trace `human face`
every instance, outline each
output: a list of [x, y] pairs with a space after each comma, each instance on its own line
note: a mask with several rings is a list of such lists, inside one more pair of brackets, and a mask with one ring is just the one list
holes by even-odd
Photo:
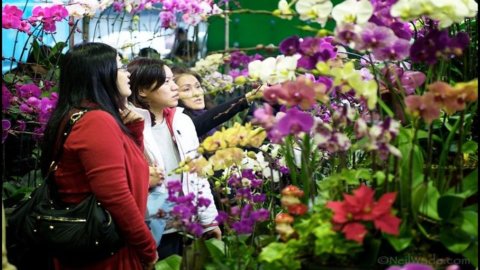
[[150, 106], [154, 109], [159, 110], [170, 107], [177, 107], [179, 98], [178, 88], [177, 84], [173, 81], [173, 74], [171, 70], [168, 66], [164, 65], [164, 67], [166, 78], [165, 83], [158, 87], [154, 89], [141, 89], [139, 92], [140, 96], [147, 100]]
[[204, 95], [204, 91], [200, 83], [194, 75], [188, 74], [183, 74], [178, 77], [177, 82], [180, 91], [179, 94], [183, 104], [185, 107], [194, 110], [203, 110], [205, 107]]
[[130, 79], [129, 81], [130, 74], [122, 63], [119, 56], [117, 56], [117, 87], [119, 90], [121, 96], [125, 98], [129, 97], [131, 94], [130, 83], [129, 85]]

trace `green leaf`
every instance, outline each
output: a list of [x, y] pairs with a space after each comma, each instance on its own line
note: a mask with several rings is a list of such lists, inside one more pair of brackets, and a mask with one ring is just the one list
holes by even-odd
[[478, 267], [478, 242], [476, 241], [470, 245], [469, 248], [462, 253], [475, 267]]
[[477, 193], [478, 191], [478, 168], [476, 168], [476, 169], [463, 179], [463, 181], [459, 184], [463, 186], [462, 187], [463, 192], [458, 193], [460, 192], [455, 191], [455, 187], [450, 188], [446, 193], [451, 194], [455, 194], [462, 197], [466, 199], [467, 198]]
[[385, 180], [386, 177], [384, 172], [382, 171], [377, 171], [375, 174], [375, 178], [377, 182], [378, 187], [379, 186], [383, 184]]
[[427, 188], [427, 189], [421, 204], [419, 208], [419, 212], [426, 216], [435, 220], [440, 220], [437, 209], [438, 201], [440, 197], [440, 195], [436, 187], [433, 186], [433, 182], [429, 182]]
[[478, 214], [477, 212], [469, 211], [462, 211], [463, 223], [462, 221], [461, 229], [468, 234], [473, 237], [476, 238], [478, 237]]
[[358, 182], [358, 179], [369, 180], [371, 179], [371, 173], [370, 169], [364, 168], [360, 168], [356, 170], [355, 171], [355, 178]]
[[441, 196], [438, 200], [437, 205], [438, 213], [441, 219], [447, 220], [451, 218], [458, 213], [462, 206], [465, 200], [463, 197], [453, 194], [446, 194]]
[[207, 249], [214, 260], [218, 260], [221, 261], [225, 256], [225, 244], [223, 241], [213, 238], [206, 241], [205, 242]]
[[427, 190], [427, 186], [426, 184], [422, 182], [413, 189], [412, 195], [411, 200], [412, 198], [412, 207], [413, 215], [416, 215], [424, 198], [426, 190]]
[[[423, 174], [424, 158], [421, 149], [418, 145], [412, 143], [413, 137], [413, 130], [409, 129], [401, 128], [398, 137], [398, 148], [402, 154], [401, 165], [400, 177], [401, 181], [401, 194], [405, 194], [404, 197], [411, 193], [408, 191], [413, 187], [420, 183], [423, 179], [424, 175]], [[412, 146], [413, 148], [412, 158], [410, 157], [411, 153]], [[407, 183], [411, 183], [411, 186], [408, 186]]]
[[478, 149], [478, 145], [477, 142], [473, 141], [468, 141], [462, 145], [462, 153], [467, 154], [472, 154], [476, 153]]
[[4, 75], [3, 78], [5, 82], [9, 84], [13, 83], [13, 82], [15, 78], [15, 74], [11, 73], [8, 73]]
[[[428, 131], [422, 130], [418, 130], [417, 133], [417, 137], [419, 140], [422, 139], [427, 139], [429, 135]], [[434, 134], [432, 134], [432, 140], [435, 141], [442, 142], [442, 140], [438, 135]]]
[[395, 250], [396, 252], [400, 252], [404, 250], [409, 247], [411, 243], [413, 238], [410, 231], [408, 224], [404, 222], [403, 221], [400, 230], [399, 235], [397, 236], [387, 234], [383, 234], [383, 238], [384, 236]]
[[272, 243], [267, 246], [263, 248], [259, 256], [259, 261], [261, 262], [262, 261], [266, 262], [271, 263], [278, 260], [281, 260], [285, 254], [287, 249], [286, 244], [282, 243]]
[[445, 229], [441, 231], [439, 236], [440, 240], [445, 247], [449, 250], [455, 253], [461, 253], [465, 251], [469, 246], [472, 241], [470, 236], [469, 235], [458, 228], [453, 228], [455, 229]]
[[172, 255], [160, 261], [155, 264], [155, 270], [180, 270], [181, 265], [182, 257], [178, 255]]
[[393, 118], [394, 117], [394, 113], [393, 112], [388, 106], [388, 105], [385, 104], [382, 99], [378, 99], [377, 101], [378, 103], [381, 107], [387, 114], [388, 116]]

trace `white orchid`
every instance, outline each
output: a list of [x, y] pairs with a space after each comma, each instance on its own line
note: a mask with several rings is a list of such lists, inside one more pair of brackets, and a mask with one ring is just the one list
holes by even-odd
[[466, 17], [475, 17], [478, 11], [478, 3], [474, 0], [462, 0], [458, 1], [444, 0], [400, 0], [392, 6], [390, 13], [394, 17], [398, 17], [404, 20], [413, 20], [423, 15], [439, 21], [439, 28], [445, 28], [454, 23], [461, 23]]
[[[472, 17], [476, 15], [478, 9], [478, 5], [473, 1], [455, 1], [455, 2], [444, 0], [436, 0], [431, 2], [437, 12], [433, 12], [430, 16], [432, 18], [440, 21], [439, 26], [442, 28], [447, 27], [454, 23], [460, 23], [467, 17]], [[473, 4], [467, 2], [474, 2]]]
[[279, 83], [291, 80], [292, 80], [296, 79], [295, 72], [297, 65], [298, 60], [302, 56], [298, 55], [288, 56], [281, 55], [276, 58], [275, 76], [274, 81], [273, 79], [272, 84]]
[[264, 177], [268, 178], [272, 177], [273, 182], [277, 182], [280, 180], [279, 177], [279, 172], [276, 170], [271, 168], [270, 164], [266, 161], [262, 152], [257, 152], [255, 155], [255, 159], [249, 158], [247, 154], [245, 154], [246, 158], [243, 159], [242, 164], [242, 168], [245, 169], [251, 169], [255, 171], [261, 172]]
[[265, 83], [273, 84], [277, 84], [286, 81], [295, 79], [295, 72], [300, 55], [288, 56], [281, 55], [276, 58], [271, 57], [267, 58], [262, 61], [258, 60], [253, 61], [249, 63], [248, 68], [249, 75], [252, 79], [256, 80], [260, 80]]
[[289, 20], [293, 18], [293, 13], [288, 2], [285, 0], [280, 0], [278, 4], [278, 9], [274, 11], [274, 15], [278, 16], [284, 19], [289, 19]]
[[373, 14], [373, 7], [369, 0], [359, 0], [361, 1], [353, 0], [347, 0], [335, 6], [332, 11], [332, 16], [334, 20], [335, 20], [337, 24], [350, 23], [362, 24], [367, 22]]
[[64, 5], [68, 12], [70, 14], [69, 15], [75, 18], [82, 18], [86, 16], [89, 17], [93, 17], [100, 8], [100, 3], [96, 0], [73, 0], [75, 1], [71, 1], [68, 5]]
[[306, 21], [311, 20], [319, 23], [324, 27], [333, 8], [333, 4], [328, 0], [300, 0], [296, 3], [295, 8], [300, 16], [300, 19]]
[[250, 77], [255, 80], [261, 80], [262, 82], [266, 82], [270, 80], [270, 78], [274, 76], [275, 68], [275, 58], [271, 57], [269, 57], [261, 61], [262, 60], [257, 60], [253, 61], [248, 64], [248, 72]]
[[219, 66], [223, 64], [224, 63], [224, 59], [223, 54], [212, 54], [207, 56], [207, 57], [196, 62], [195, 67], [192, 68], [193, 71], [198, 73], [201, 75], [209, 74], [214, 72], [218, 70]]

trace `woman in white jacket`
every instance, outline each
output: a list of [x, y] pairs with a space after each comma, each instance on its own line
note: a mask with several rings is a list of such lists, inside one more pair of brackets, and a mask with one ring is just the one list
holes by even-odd
[[182, 254], [182, 237], [175, 228], [171, 228], [165, 219], [157, 217], [158, 212], [167, 212], [172, 208], [172, 203], [166, 200], [168, 193], [165, 186], [169, 181], [180, 180], [184, 194], [193, 193], [196, 197], [200, 195], [205, 198], [210, 199], [211, 203], [206, 209], [198, 213], [198, 220], [204, 229], [204, 234], [206, 233], [213, 237], [220, 238], [221, 232], [215, 220], [217, 213], [209, 183], [206, 179], [191, 173], [174, 174], [172, 170], [178, 167], [178, 163], [186, 158], [195, 156], [199, 143], [194, 124], [188, 116], [182, 113], [182, 108], [176, 108], [179, 96], [178, 87], [173, 80], [172, 70], [160, 60], [144, 58], [136, 58], [127, 66], [130, 74], [130, 86], [133, 94], [128, 99], [137, 107], [136, 111], [145, 117], [144, 143], [145, 153], [151, 164], [164, 170], [166, 184], [151, 188], [147, 204], [148, 209], [147, 220], [158, 245], [158, 251], [160, 259], [165, 258], [173, 254]]

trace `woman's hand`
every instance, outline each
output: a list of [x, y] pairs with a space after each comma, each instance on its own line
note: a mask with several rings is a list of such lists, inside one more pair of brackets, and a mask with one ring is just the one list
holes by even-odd
[[158, 260], [159, 256], [158, 257], [158, 253], [156, 254], [156, 258], [153, 262], [147, 263], [143, 262], [142, 265], [143, 270], [151, 270], [155, 269], [155, 265]]
[[151, 188], [162, 185], [164, 180], [164, 173], [162, 169], [155, 166], [149, 166], [149, 184], [150, 188]]
[[144, 120], [143, 116], [142, 116], [133, 110], [132, 110], [127, 107], [127, 108], [122, 111], [120, 111], [120, 115], [122, 120], [124, 124], [134, 123], [135, 122], [142, 121]]
[[254, 90], [251, 91], [247, 93], [246, 94], [245, 96], [248, 102], [251, 102], [255, 100], [263, 97], [263, 93], [264, 91], [268, 86], [265, 84], [262, 85]]

